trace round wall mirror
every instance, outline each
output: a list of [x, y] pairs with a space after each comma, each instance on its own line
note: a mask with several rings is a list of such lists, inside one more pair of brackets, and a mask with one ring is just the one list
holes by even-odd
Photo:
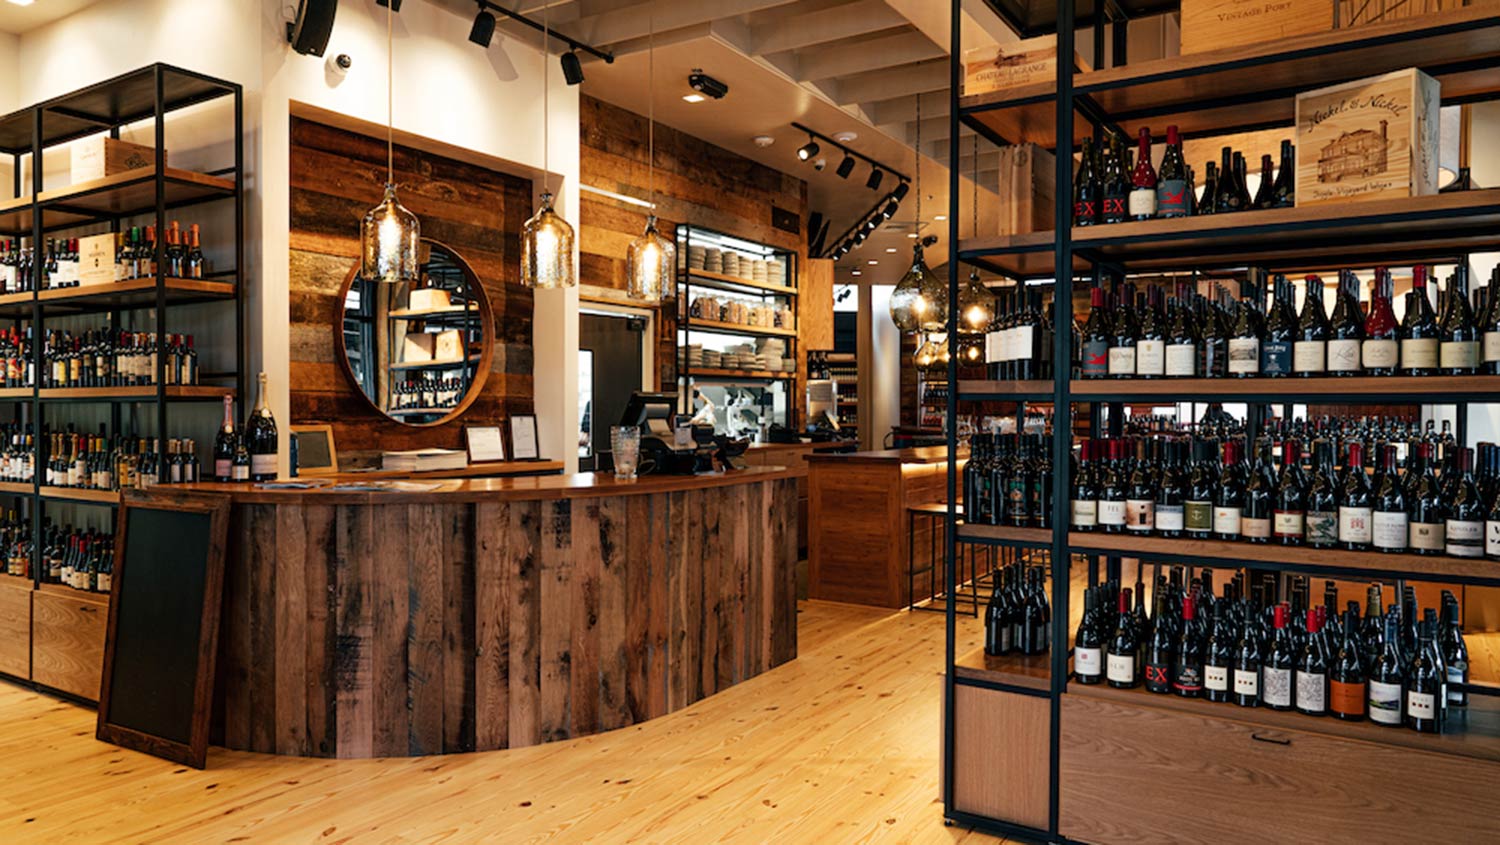
[[422, 238], [420, 281], [410, 284], [381, 284], [360, 278], [357, 265], [345, 280], [339, 296], [344, 305], [340, 324], [335, 327], [337, 352], [349, 378], [374, 409], [391, 420], [410, 426], [431, 426], [451, 421], [464, 411], [479, 394], [489, 370], [493, 349], [493, 319], [489, 303], [474, 271], [462, 257], [443, 244]]

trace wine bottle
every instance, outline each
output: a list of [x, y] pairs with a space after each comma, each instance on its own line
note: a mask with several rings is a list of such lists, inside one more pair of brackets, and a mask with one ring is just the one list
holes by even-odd
[[1261, 162], [1261, 178], [1252, 205], [1253, 209], [1268, 209], [1274, 207], [1274, 168], [1271, 154], [1263, 154]]
[[1404, 374], [1416, 376], [1432, 375], [1437, 372], [1439, 354], [1438, 325], [1431, 303], [1426, 282], [1426, 268], [1420, 264], [1413, 268], [1413, 286], [1408, 298], [1407, 310], [1400, 329], [1400, 365]]
[[1298, 335], [1298, 321], [1293, 308], [1291, 287], [1283, 275], [1277, 274], [1273, 281], [1273, 298], [1260, 349], [1260, 374], [1269, 377], [1285, 377], [1293, 372], [1293, 345]]
[[986, 654], [993, 656], [1001, 656], [1009, 652], [1010, 628], [1008, 624], [1006, 603], [1004, 593], [1005, 581], [1004, 574], [1008, 568], [996, 570], [993, 575], [993, 589], [985, 611], [985, 631], [984, 650]]
[[1202, 630], [1196, 619], [1196, 600], [1194, 594], [1190, 591], [1182, 597], [1182, 623], [1176, 646], [1176, 662], [1172, 678], [1172, 691], [1181, 697], [1198, 697], [1204, 693], [1205, 668], [1204, 640]]
[[1394, 614], [1387, 614], [1384, 618], [1379, 655], [1374, 663], [1369, 676], [1368, 714], [1372, 722], [1385, 726], [1399, 727], [1403, 723], [1404, 707], [1403, 693], [1405, 681], [1405, 666], [1401, 658], [1397, 629], [1397, 621]]
[[1187, 171], [1177, 125], [1170, 125], [1167, 129], [1167, 141], [1156, 185], [1156, 216], [1163, 218], [1183, 217], [1191, 213], [1192, 203]]
[[1404, 712], [1406, 725], [1417, 732], [1428, 733], [1437, 733], [1441, 731], [1440, 712], [1444, 698], [1442, 688], [1446, 680], [1446, 674], [1439, 661], [1433, 661], [1434, 633], [1431, 622], [1423, 620], [1418, 627], [1418, 645], [1413, 651], [1407, 666], [1404, 691]]
[[1208, 701], [1225, 702], [1230, 699], [1231, 676], [1234, 670], [1236, 644], [1229, 615], [1229, 602], [1227, 598], [1214, 604], [1210, 632], [1204, 651], [1203, 684], [1203, 695]]
[[1125, 160], [1125, 142], [1120, 134], [1112, 133], [1108, 139], [1104, 159], [1102, 178], [1102, 199], [1101, 222], [1107, 224], [1120, 223], [1125, 221], [1128, 215], [1128, 196], [1131, 190], [1130, 177]]
[[1361, 349], [1361, 363], [1364, 370], [1370, 375], [1382, 376], [1395, 374], [1399, 361], [1398, 325], [1391, 306], [1392, 281], [1389, 271], [1383, 267], [1377, 267], [1375, 273], [1375, 279], [1370, 310], [1364, 324], [1364, 338]]
[[1185, 526], [1185, 511], [1188, 488], [1187, 474], [1183, 462], [1186, 454], [1185, 444], [1180, 441], [1171, 441], [1164, 444], [1165, 461], [1157, 486], [1157, 497], [1154, 509], [1154, 521], [1156, 533], [1165, 538], [1178, 538], [1183, 535]]
[[1234, 152], [1233, 157], [1233, 167], [1235, 175], [1235, 183], [1237, 210], [1243, 211], [1252, 209], [1252, 199], [1248, 189], [1248, 172], [1247, 161], [1241, 152]]
[[1295, 705], [1297, 710], [1305, 715], [1322, 716], [1327, 714], [1328, 656], [1322, 634], [1322, 621], [1317, 609], [1309, 607], [1306, 611], [1306, 623], [1307, 635], [1298, 658], [1295, 674]]
[[1338, 501], [1338, 541], [1345, 548], [1351, 550], [1365, 550], [1370, 546], [1372, 535], [1373, 497], [1363, 464], [1363, 443], [1353, 442], [1348, 444], [1348, 459]]
[[1478, 321], [1477, 332], [1480, 336], [1482, 351], [1482, 372], [1489, 374], [1500, 374], [1500, 265], [1496, 265], [1492, 273], [1487, 290], [1485, 307]]
[[1263, 654], [1261, 635], [1251, 607], [1251, 600], [1241, 601], [1244, 622], [1241, 626], [1235, 650], [1233, 669], [1232, 699], [1238, 706], [1259, 707], [1262, 686], [1261, 679], [1263, 664]]
[[1113, 377], [1131, 377], [1135, 375], [1137, 358], [1136, 339], [1139, 332], [1139, 328], [1135, 313], [1135, 295], [1133, 286], [1126, 285], [1123, 290], [1112, 316], [1108, 366], [1109, 375]]
[[1145, 687], [1148, 692], [1163, 694], [1172, 692], [1172, 673], [1176, 660], [1177, 628], [1167, 611], [1167, 593], [1159, 581], [1154, 596], [1153, 629], [1146, 649], [1144, 661]]
[[1147, 454], [1147, 441], [1143, 439], [1136, 442], [1137, 454], [1130, 474], [1129, 485], [1126, 497], [1126, 526], [1129, 533], [1140, 536], [1147, 536], [1152, 533], [1155, 523], [1155, 507], [1156, 493], [1155, 462], [1151, 461]]
[[223, 421], [215, 439], [214, 450], [214, 480], [218, 482], [229, 482], [233, 480], [233, 465], [238, 438], [235, 427], [232, 409], [233, 399], [226, 395], [223, 399]]
[[1449, 280], [1444, 311], [1440, 324], [1439, 369], [1443, 375], [1453, 376], [1470, 375], [1476, 372], [1479, 362], [1479, 347], [1478, 338], [1468, 300], [1468, 264], [1466, 259], [1459, 262]]
[[1192, 462], [1188, 476], [1188, 487], [1184, 507], [1184, 525], [1187, 536], [1194, 539], [1207, 539], [1212, 535], [1214, 518], [1214, 499], [1219, 471], [1213, 460], [1214, 444], [1210, 441], [1200, 439], [1192, 441]]
[[1204, 189], [1198, 199], [1195, 208], [1195, 215], [1208, 215], [1216, 213], [1216, 200], [1219, 189], [1219, 174], [1215, 163], [1210, 161], [1205, 164]]
[[1245, 540], [1254, 543], [1270, 543], [1277, 490], [1277, 484], [1271, 442], [1266, 438], [1261, 438], [1256, 447], [1256, 456], [1250, 470], [1244, 493], [1241, 520], [1241, 534]]
[[1343, 720], [1358, 721], [1364, 719], [1367, 694], [1365, 663], [1359, 648], [1357, 610], [1351, 609], [1346, 611], [1342, 634], [1335, 658], [1329, 671], [1329, 710], [1334, 717]]
[[1131, 178], [1132, 187], [1128, 197], [1128, 209], [1130, 218], [1138, 221], [1151, 219], [1157, 215], [1157, 191], [1158, 181], [1157, 174], [1151, 163], [1151, 136], [1148, 128], [1142, 127], [1139, 131], [1136, 163]]
[[1101, 202], [1101, 176], [1099, 172], [1099, 161], [1094, 148], [1092, 138], [1085, 138], [1082, 142], [1079, 167], [1075, 176], [1073, 200], [1073, 225], [1081, 227], [1094, 225], [1099, 222]]
[[1112, 331], [1105, 302], [1107, 293], [1104, 288], [1096, 287], [1090, 290], [1090, 311], [1083, 330], [1081, 372], [1082, 378], [1104, 378], [1110, 374], [1109, 355], [1112, 338]]
[[1324, 291], [1322, 279], [1316, 275], [1306, 275], [1305, 280], [1305, 292], [1303, 306], [1298, 322], [1293, 349], [1293, 370], [1299, 376], [1306, 377], [1325, 374], [1327, 368], [1327, 345], [1330, 335], [1330, 322], [1324, 306]]
[[1169, 304], [1170, 321], [1167, 336], [1165, 356], [1165, 373], [1167, 377], [1193, 377], [1198, 375], [1198, 354], [1197, 331], [1192, 311], [1183, 297], [1179, 296]]
[[1247, 296], [1241, 300], [1228, 342], [1228, 372], [1231, 376], [1243, 378], [1259, 375], [1262, 330], [1259, 312], [1253, 300]]
[[1219, 307], [1203, 296], [1198, 299], [1199, 353], [1198, 374], [1206, 378], [1218, 378], [1227, 376], [1228, 345], [1229, 332], [1226, 320]]
[[1109, 686], [1119, 688], [1134, 688], [1140, 684], [1139, 672], [1141, 656], [1137, 631], [1129, 612], [1132, 594], [1130, 587], [1120, 590], [1118, 605], [1118, 621], [1106, 654], [1106, 679]]
[[257, 399], [247, 426], [247, 437], [251, 463], [250, 479], [257, 482], [274, 480], [277, 472], [277, 459], [279, 440], [276, 424], [269, 408], [267, 397], [267, 375], [263, 372], [258, 375]]
[[1153, 287], [1148, 290], [1146, 304], [1143, 310], [1135, 343], [1136, 366], [1135, 375], [1142, 378], [1158, 378], [1165, 375], [1165, 358], [1167, 339], [1167, 326], [1160, 308], [1160, 288]]
[[1228, 213], [1242, 210], [1240, 203], [1240, 192], [1236, 183], [1236, 170], [1234, 164], [1234, 154], [1231, 147], [1226, 146], [1222, 148], [1214, 203], [1215, 213]]
[[1120, 440], [1106, 440], [1109, 455], [1104, 471], [1103, 479], [1099, 487], [1099, 498], [1097, 510], [1099, 528], [1106, 533], [1125, 533], [1127, 521], [1127, 490], [1129, 479], [1124, 463], [1124, 442]]
[[1472, 474], [1473, 462], [1473, 450], [1466, 447], [1455, 448], [1455, 480], [1444, 497], [1449, 505], [1445, 520], [1445, 550], [1447, 554], [1460, 557], [1476, 558], [1484, 556], [1485, 545], [1484, 524], [1488, 510], [1479, 494]]
[[1469, 683], [1469, 654], [1461, 629], [1459, 605], [1451, 593], [1445, 589], [1442, 595], [1443, 626], [1438, 640], [1446, 670], [1447, 705], [1452, 708], [1467, 707], [1468, 695], [1456, 685]]
[[1269, 646], [1262, 669], [1261, 688], [1261, 701], [1265, 706], [1278, 710], [1290, 710], [1293, 706], [1293, 675], [1296, 659], [1291, 633], [1287, 627], [1288, 606], [1283, 603], [1275, 606], [1273, 613], [1273, 629]]
[[1078, 683], [1095, 686], [1103, 681], [1103, 634], [1100, 629], [1098, 593], [1101, 588], [1095, 585], [1085, 591], [1085, 609], [1075, 636], [1073, 655], [1074, 676]]
[[1433, 471], [1433, 445], [1422, 441], [1416, 445], [1415, 467], [1408, 470], [1408, 478], [1414, 478], [1407, 496], [1409, 510], [1408, 515], [1408, 546], [1413, 553], [1425, 555], [1440, 555], [1445, 551], [1447, 506], [1444, 501], [1441, 486]]
[[1349, 270], [1340, 271], [1338, 286], [1335, 291], [1335, 302], [1330, 320], [1329, 337], [1327, 345], [1327, 369], [1330, 375], [1341, 376], [1358, 375], [1361, 369], [1362, 348], [1364, 337], [1364, 325], [1359, 304], [1359, 283], [1357, 277]]
[[1213, 516], [1213, 529], [1215, 538], [1222, 540], [1240, 540], [1243, 533], [1241, 524], [1244, 504], [1245, 482], [1239, 463], [1239, 442], [1229, 441], [1223, 444], [1223, 467], [1214, 501]]
[[1376, 550], [1389, 553], [1405, 552], [1409, 541], [1408, 509], [1398, 467], [1397, 448], [1391, 444], [1383, 447], [1372, 510], [1371, 543]]
[[1047, 602], [1041, 567], [1026, 569], [1024, 599], [1019, 609], [1017, 648], [1023, 655], [1033, 656], [1044, 654], [1048, 651], [1050, 626], [1050, 608]]
[[1282, 140], [1280, 150], [1280, 161], [1273, 190], [1273, 207], [1278, 208], [1294, 207], [1295, 203], [1295, 175], [1294, 146], [1290, 140]]
[[1273, 537], [1276, 543], [1286, 545], [1300, 545], [1304, 539], [1307, 505], [1307, 486], [1300, 464], [1300, 444], [1294, 440], [1287, 440], [1282, 447], [1282, 467], [1276, 490], [1273, 520]]

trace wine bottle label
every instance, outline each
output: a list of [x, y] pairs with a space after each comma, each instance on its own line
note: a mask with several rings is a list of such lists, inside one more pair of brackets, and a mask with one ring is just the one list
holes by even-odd
[[1400, 366], [1405, 369], [1432, 368], [1438, 366], [1439, 345], [1437, 338], [1420, 338], [1416, 339], [1401, 339], [1400, 344]]
[[1103, 199], [1102, 215], [1104, 222], [1122, 222], [1127, 213], [1127, 197], [1123, 195], [1118, 195], [1106, 193]]
[[1028, 360], [1034, 358], [1034, 334], [1035, 330], [1033, 326], [1022, 326], [1014, 329], [1013, 333], [1010, 360]]
[[1122, 501], [1099, 500], [1097, 512], [1099, 525], [1125, 525], [1127, 520], [1127, 504]]
[[1101, 377], [1109, 374], [1109, 347], [1107, 341], [1101, 340], [1089, 340], [1083, 344], [1081, 368], [1084, 377]]
[[1229, 687], [1229, 667], [1206, 665], [1204, 669], [1203, 684], [1208, 690], [1227, 692]]
[[1478, 365], [1478, 344], [1473, 341], [1445, 341], [1440, 344], [1439, 366], [1446, 368], [1472, 368]]
[[1272, 706], [1290, 707], [1292, 702], [1292, 673], [1290, 669], [1277, 668], [1266, 666], [1263, 670], [1261, 697], [1264, 702]]
[[1170, 376], [1194, 376], [1196, 372], [1197, 355], [1195, 344], [1190, 343], [1186, 344], [1171, 344], [1166, 347], [1165, 356], [1165, 375]]
[[1155, 663], [1147, 662], [1144, 668], [1145, 680], [1145, 685], [1148, 691], [1157, 692], [1166, 692], [1171, 689], [1170, 672], [1171, 668], [1170, 663]]
[[1185, 528], [1190, 531], [1207, 532], [1213, 529], [1213, 508], [1210, 502], [1204, 501], [1188, 501], [1185, 506]]
[[1409, 717], [1420, 719], [1434, 719], [1436, 712], [1436, 696], [1431, 693], [1424, 693], [1413, 690], [1407, 693], [1406, 699], [1407, 703], [1406, 712]]
[[1134, 660], [1134, 655], [1124, 655], [1108, 654], [1106, 671], [1108, 680], [1118, 683], [1134, 683], [1135, 679]]
[[1165, 374], [1165, 340], [1138, 340], [1136, 350], [1136, 374], [1144, 376], [1152, 375], [1160, 376]]
[[232, 461], [229, 459], [221, 459], [215, 459], [215, 477], [222, 478], [230, 477], [232, 473]]
[[1485, 548], [1484, 537], [1484, 522], [1448, 519], [1445, 523], [1446, 550], [1448, 554], [1463, 557], [1481, 557]]
[[1233, 672], [1234, 693], [1238, 695], [1254, 697], [1259, 695], [1259, 673], [1253, 670], [1244, 670], [1236, 668]]
[[[985, 360], [992, 363], [1001, 361], [1000, 351], [1001, 337], [1002, 333], [998, 331], [987, 332], [985, 339]], [[1085, 372], [1087, 372], [1085, 363]]]
[[1000, 635], [1000, 652], [1006, 653], [1012, 650], [1014, 646], [1014, 630], [1012, 625], [1007, 624], [1001, 626]]
[[1098, 523], [1098, 513], [1097, 500], [1071, 500], [1071, 524], [1076, 527], [1095, 527]]
[[1268, 340], [1261, 346], [1261, 356], [1260, 369], [1263, 374], [1272, 375], [1287, 374], [1292, 371], [1292, 344], [1286, 341]]
[[1440, 523], [1431, 523], [1409, 522], [1408, 527], [1408, 544], [1410, 548], [1417, 549], [1440, 551], [1444, 549], [1445, 541], [1445, 526]]
[[1487, 520], [1485, 523], [1485, 551], [1488, 556], [1500, 557], [1500, 521]]
[[1157, 503], [1155, 507], [1155, 527], [1161, 531], [1183, 531], [1185, 509], [1183, 505], [1173, 505]]
[[1173, 679], [1172, 686], [1175, 691], [1195, 695], [1203, 689], [1204, 683], [1204, 670], [1202, 666], [1179, 661]]
[[1296, 372], [1309, 372], [1320, 373], [1326, 370], [1326, 354], [1327, 346], [1324, 341], [1295, 341], [1293, 348], [1293, 367]]
[[1130, 191], [1128, 198], [1128, 209], [1131, 217], [1140, 218], [1147, 218], [1154, 217], [1157, 212], [1157, 195], [1154, 187], [1149, 188], [1137, 187]]
[[1152, 530], [1154, 523], [1154, 500], [1126, 499], [1126, 525], [1128, 530], [1135, 532], [1148, 532]]
[[1241, 531], [1241, 508], [1215, 505], [1213, 509], [1213, 531], [1222, 535], [1238, 535]]
[[1287, 511], [1276, 511], [1274, 515], [1274, 523], [1273, 527], [1274, 533], [1277, 537], [1302, 537], [1305, 529], [1305, 521], [1303, 512]]
[[1108, 350], [1108, 374], [1114, 376], [1133, 376], [1136, 371], [1136, 347], [1127, 347], [1111, 346]]
[[1316, 713], [1327, 710], [1326, 676], [1323, 674], [1298, 671], [1296, 675], [1296, 696], [1297, 706], [1302, 710]]
[[1368, 339], [1362, 342], [1361, 351], [1361, 359], [1363, 367], [1368, 369], [1383, 368], [1393, 368], [1397, 366], [1399, 354], [1397, 341], [1390, 339]]
[[1466, 661], [1448, 663], [1446, 667], [1446, 700], [1451, 704], [1463, 705], [1464, 699], [1464, 693], [1454, 688], [1454, 684], [1465, 683], [1468, 665]]
[[1074, 215], [1075, 225], [1088, 225], [1094, 223], [1098, 215], [1098, 205], [1096, 200], [1091, 199], [1079, 201], [1074, 203]]
[[1102, 673], [1102, 649], [1095, 647], [1091, 648], [1075, 647], [1074, 652], [1074, 669], [1076, 674], [1081, 676], [1096, 677]]
[[1186, 179], [1171, 179], [1169, 180], [1160, 180], [1156, 188], [1156, 212], [1159, 217], [1178, 217], [1188, 215], [1190, 206], [1190, 195], [1188, 191]]
[[1398, 683], [1393, 684], [1372, 680], [1368, 683], [1369, 691], [1369, 714], [1372, 721], [1382, 724], [1396, 725], [1402, 722], [1402, 686]]
[[1369, 544], [1372, 539], [1372, 510], [1368, 507], [1358, 507], [1338, 506], [1338, 538], [1340, 542]]
[[249, 478], [249, 466], [236, 464], [232, 468], [231, 476], [233, 481], [247, 481]]
[[1362, 683], [1351, 683], [1332, 680], [1329, 684], [1329, 708], [1334, 712], [1346, 715], [1363, 715], [1366, 697], [1366, 685]]
[[1233, 373], [1257, 373], [1260, 361], [1260, 344], [1258, 338], [1230, 338], [1228, 345], [1228, 372]]
[[1326, 349], [1327, 358], [1326, 369], [1331, 372], [1346, 372], [1359, 371], [1361, 364], [1361, 350], [1362, 342], [1357, 339], [1331, 339], [1327, 342]]
[[1483, 347], [1483, 360], [1486, 362], [1500, 361], [1500, 331], [1490, 331], [1484, 333], [1482, 341]]
[[251, 473], [258, 475], [276, 474], [276, 454], [272, 453], [270, 454], [255, 454], [251, 456]]
[[1408, 535], [1408, 519], [1405, 512], [1395, 512], [1375, 511], [1372, 516], [1372, 543], [1377, 549], [1392, 550], [1403, 550], [1407, 547]]
[[1272, 520], [1268, 518], [1262, 518], [1242, 517], [1240, 521], [1241, 532], [1244, 537], [1252, 539], [1265, 539], [1270, 537]]

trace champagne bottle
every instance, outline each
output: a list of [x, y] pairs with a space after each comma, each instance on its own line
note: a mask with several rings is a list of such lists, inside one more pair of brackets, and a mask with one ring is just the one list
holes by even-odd
[[229, 482], [233, 480], [233, 465], [238, 438], [234, 423], [232, 408], [233, 398], [226, 395], [223, 399], [223, 420], [215, 439], [214, 450], [214, 480], [218, 482]]
[[279, 441], [277, 427], [269, 407], [267, 398], [268, 390], [266, 373], [258, 374], [258, 388], [256, 402], [247, 425], [247, 443], [251, 465], [249, 474], [252, 481], [270, 481], [276, 478]]

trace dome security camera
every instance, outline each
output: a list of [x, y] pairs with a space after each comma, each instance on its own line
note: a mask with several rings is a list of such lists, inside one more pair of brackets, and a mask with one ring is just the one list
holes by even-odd
[[827, 162], [825, 158], [818, 158], [814, 163], [815, 170], [820, 172], [824, 170], [826, 166]]

